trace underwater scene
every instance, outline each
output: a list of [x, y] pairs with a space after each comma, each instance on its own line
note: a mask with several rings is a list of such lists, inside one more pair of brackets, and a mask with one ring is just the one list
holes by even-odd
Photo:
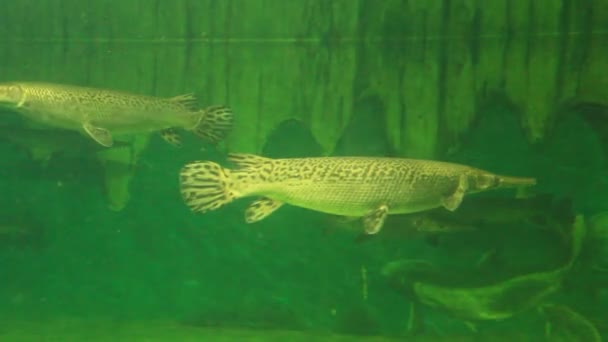
[[0, 11], [0, 341], [601, 341], [608, 333], [608, 4], [606, 0], [173, 0], [5, 0]]

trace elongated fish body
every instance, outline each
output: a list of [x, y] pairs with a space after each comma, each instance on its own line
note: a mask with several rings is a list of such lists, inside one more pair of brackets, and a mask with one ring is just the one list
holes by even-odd
[[576, 311], [567, 305], [563, 305], [550, 303], [540, 305], [539, 311], [543, 313], [547, 320], [546, 324], [551, 328], [545, 330], [546, 340], [551, 341], [569, 340], [574, 341], [602, 342], [602, 337], [597, 327], [587, 318], [582, 314]]
[[[568, 262], [556, 269], [551, 270], [519, 275], [501, 282], [479, 287], [457, 287], [434, 283], [427, 281], [414, 281], [412, 285], [413, 292], [419, 301], [429, 306], [445, 310], [462, 319], [469, 320], [495, 320], [504, 319], [529, 309], [536, 307], [548, 296], [556, 292], [561, 287], [564, 277], [571, 271], [572, 267], [580, 255], [582, 247], [587, 235], [587, 228], [583, 215], [576, 215], [570, 237], [570, 256]], [[398, 268], [393, 268], [393, 274], [399, 272]]]
[[86, 133], [103, 146], [111, 146], [113, 142], [113, 135], [125, 135], [158, 131], [169, 142], [175, 145], [180, 145], [180, 139], [174, 129], [179, 128], [189, 130], [212, 143], [222, 140], [228, 133], [232, 126], [232, 112], [224, 106], [213, 106], [203, 110], [194, 110], [195, 98], [191, 95], [184, 95], [171, 98], [160, 98], [118, 91], [59, 84], [24, 82], [0, 84], [0, 102], [12, 106], [15, 110], [33, 121], [55, 128], [74, 130]]
[[489, 172], [464, 165], [435, 161], [410, 159], [363, 157], [334, 157], [273, 159], [247, 154], [230, 154], [228, 159], [236, 165], [237, 169], [227, 169], [209, 161], [197, 161], [186, 164], [180, 172], [181, 193], [186, 204], [195, 212], [214, 210], [238, 198], [253, 196], [260, 197], [247, 208], [245, 215], [246, 221], [251, 223], [265, 218], [285, 203], [326, 213], [354, 217], [362, 217], [366, 233], [373, 234], [380, 230], [387, 215], [413, 213], [443, 206], [452, 211], [458, 208], [465, 194], [509, 186], [532, 185], [536, 182], [534, 178], [518, 178], [495, 175]]

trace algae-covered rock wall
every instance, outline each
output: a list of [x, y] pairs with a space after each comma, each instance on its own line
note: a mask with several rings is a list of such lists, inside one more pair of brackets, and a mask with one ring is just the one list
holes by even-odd
[[599, 86], [607, 78], [605, 32], [608, 28], [608, 4], [604, 1], [552, 1], [498, 0], [490, 3], [478, 0], [446, 1], [398, 1], [342, 0], [329, 2], [304, 0], [288, 2], [270, 0], [248, 1], [102, 1], [88, 2], [42, 0], [10, 2], [3, 7], [5, 22], [0, 31], [3, 47], [0, 57], [3, 79], [36, 79], [108, 87], [164, 96], [195, 92], [202, 105], [225, 102], [233, 107], [238, 116], [235, 130], [229, 142], [230, 149], [259, 153], [269, 133], [281, 122], [295, 118], [303, 121], [310, 128], [326, 154], [330, 154], [361, 98], [376, 97], [383, 103], [377, 115], [386, 119], [386, 133], [395, 151], [402, 155], [432, 157], [458, 146], [459, 139], [480, 113], [480, 104], [499, 95], [520, 109], [521, 122], [531, 142], [540, 142], [550, 130], [558, 108], [564, 100], [606, 96]]

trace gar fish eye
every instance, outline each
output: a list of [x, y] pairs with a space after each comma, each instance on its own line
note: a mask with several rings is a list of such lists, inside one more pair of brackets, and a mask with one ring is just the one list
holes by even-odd
[[19, 97], [21, 96], [21, 89], [19, 86], [15, 85], [12, 85], [8, 87], [8, 91], [7, 92], [9, 96], [18, 98]]
[[4, 99], [9, 101], [12, 102], [17, 102], [21, 100], [23, 96], [23, 92], [22, 88], [18, 85], [9, 85], [7, 86], [1, 87], [0, 93], [4, 98]]

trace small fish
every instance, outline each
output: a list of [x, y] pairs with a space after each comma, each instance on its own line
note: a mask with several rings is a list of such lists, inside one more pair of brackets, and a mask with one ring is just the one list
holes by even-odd
[[440, 207], [453, 211], [459, 207], [465, 194], [512, 186], [527, 186], [536, 184], [535, 178], [521, 178], [502, 176], [464, 165], [428, 160], [370, 157], [330, 157], [274, 159], [248, 154], [231, 153], [227, 159], [237, 165], [237, 169], [228, 169], [210, 161], [195, 161], [186, 164], [180, 171], [180, 182], [182, 198], [193, 212], [205, 212], [216, 209], [238, 198], [253, 196], [260, 196], [245, 211], [245, 221], [251, 223], [264, 219], [285, 203], [330, 214], [363, 218], [366, 234], [375, 234], [380, 231], [388, 214], [412, 213]]
[[30, 120], [51, 127], [81, 132], [89, 136], [104, 147], [111, 147], [114, 143], [113, 135], [127, 135], [159, 131], [164, 140], [178, 147], [182, 142], [175, 128], [182, 128], [193, 132], [203, 139], [211, 143], [216, 143], [224, 139], [232, 128], [233, 118], [231, 110], [224, 106], [211, 106], [202, 110], [194, 110], [195, 98], [190, 94], [167, 98], [161, 98], [110, 90], [59, 84], [24, 82], [0, 84], [0, 103], [11, 108]]
[[577, 215], [571, 233], [571, 254], [569, 260], [565, 265], [553, 270], [526, 274], [513, 277], [504, 281], [481, 287], [456, 287], [421, 281], [413, 281], [412, 290], [416, 297], [423, 303], [429, 306], [442, 309], [457, 317], [467, 320], [499, 320], [507, 318], [524, 311], [536, 307], [541, 304], [543, 300], [560, 289], [564, 278], [570, 271], [573, 265], [579, 256], [587, 233], [587, 228], [583, 215]]
[[564, 223], [571, 224], [575, 216], [572, 207], [572, 202], [569, 198], [561, 199], [557, 199], [553, 194], [540, 194], [524, 198], [507, 198], [493, 197], [477, 198], [466, 202], [461, 206], [457, 212], [451, 213], [443, 211], [435, 210], [428, 212], [429, 216], [437, 220], [446, 220], [456, 224], [477, 226], [479, 228], [487, 226], [513, 224], [533, 224], [541, 226], [559, 225]]
[[413, 283], [413, 290], [418, 299], [426, 305], [446, 311], [456, 317], [466, 320], [499, 320], [507, 318], [524, 311], [533, 308], [549, 295], [555, 293], [560, 287], [564, 272], [560, 271], [541, 272], [514, 277], [506, 281], [482, 287], [467, 288], [443, 286], [431, 283], [417, 282]]
[[[558, 199], [552, 194], [538, 194], [538, 195], [522, 198], [475, 197], [463, 202], [456, 212], [445, 211], [440, 208], [427, 211], [418, 214], [398, 215], [391, 216], [387, 220], [383, 229], [390, 234], [383, 234], [383, 238], [398, 239], [414, 239], [423, 236], [430, 245], [437, 245], [441, 236], [450, 233], [456, 233], [496, 229], [500, 227], [527, 224], [557, 233], [563, 243], [568, 244], [568, 228], [572, 223], [575, 216], [570, 198]], [[357, 242], [369, 241], [373, 236], [363, 234], [358, 236]]]
[[[384, 234], [378, 235], [371, 235], [363, 233], [357, 235], [354, 241], [360, 243], [371, 241], [376, 237], [380, 236], [385, 239], [403, 239], [410, 240], [419, 238], [423, 238], [431, 245], [436, 246], [439, 242], [439, 237], [444, 234], [476, 231], [477, 227], [470, 225], [465, 225], [454, 222], [448, 219], [437, 219], [428, 214], [428, 212], [411, 214], [396, 214], [388, 217], [382, 229]], [[360, 222], [352, 218], [348, 218], [330, 215], [326, 220], [327, 224], [324, 230], [324, 234], [330, 234], [338, 230], [354, 231], [361, 232]]]

